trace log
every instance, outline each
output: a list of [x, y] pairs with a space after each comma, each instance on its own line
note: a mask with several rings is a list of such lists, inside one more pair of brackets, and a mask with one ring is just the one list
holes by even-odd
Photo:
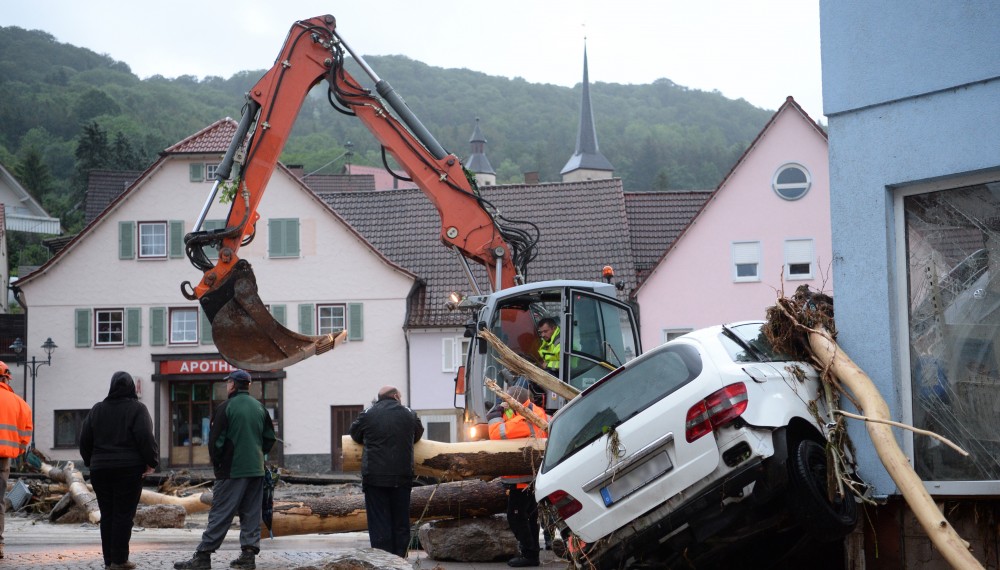
[[143, 489], [140, 496], [140, 503], [148, 505], [172, 505], [181, 506], [188, 514], [207, 511], [211, 508], [213, 495], [211, 491], [208, 491], [182, 497], [167, 495], [149, 490]]
[[[779, 352], [799, 354], [798, 348], [805, 348], [810, 358], [823, 370], [830, 370], [845, 388], [864, 415], [876, 421], [866, 422], [867, 432], [882, 463], [927, 535], [949, 564], [960, 569], [981, 569], [982, 565], [971, 554], [968, 543], [960, 537], [934, 502], [898, 444], [887, 421], [891, 421], [888, 405], [870, 378], [848, 356], [834, 340], [832, 299], [824, 295], [812, 295], [806, 286], [801, 286], [791, 300], [779, 298], [778, 305], [768, 310], [768, 322], [765, 333]], [[805, 339], [794, 337], [792, 330], [805, 335]]]
[[[211, 490], [187, 496], [174, 496], [156, 492], [145, 488], [141, 490], [140, 504], [151, 505], [170, 505], [181, 506], [187, 514], [208, 511], [211, 507], [213, 497]], [[69, 487], [63, 484], [49, 486], [47, 490], [51, 493], [66, 493], [66, 497], [71, 497], [68, 493]], [[88, 482], [87, 487], [89, 491], [93, 492], [92, 486]]]
[[[274, 505], [272, 529], [262, 525], [262, 537], [322, 533], [355, 532], [368, 530], [363, 493], [330, 497], [311, 498], [300, 501], [276, 501]], [[410, 522], [486, 516], [506, 511], [506, 491], [499, 480], [487, 482], [476, 480], [470, 480], [415, 487], [411, 490]]]
[[548, 391], [553, 392], [567, 400], [571, 400], [579, 394], [579, 390], [572, 386], [561, 381], [557, 378], [521, 357], [511, 349], [501, 340], [488, 330], [483, 329], [478, 332], [479, 336], [485, 339], [496, 352], [498, 361], [505, 367], [516, 375], [523, 376], [537, 385]]
[[85, 510], [88, 520], [94, 524], [100, 524], [101, 516], [95, 495], [91, 492], [84, 480], [82, 473], [74, 467], [73, 462], [68, 462], [64, 468], [59, 468], [47, 463], [41, 463], [41, 472], [53, 480], [67, 485], [73, 502]]
[[[476, 478], [489, 479], [505, 475], [518, 475], [537, 472], [545, 447], [545, 439], [527, 438], [512, 440], [491, 440], [451, 443], [422, 439], [414, 444], [415, 474], [450, 481]], [[363, 446], [357, 443], [349, 436], [342, 436], [343, 471], [360, 471]]]

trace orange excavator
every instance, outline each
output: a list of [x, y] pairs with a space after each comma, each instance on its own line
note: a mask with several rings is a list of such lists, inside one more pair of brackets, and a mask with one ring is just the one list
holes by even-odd
[[[215, 182], [191, 233], [185, 236], [186, 252], [193, 265], [204, 273], [200, 283], [194, 286], [185, 280], [180, 289], [187, 299], [198, 300], [212, 323], [213, 339], [222, 356], [233, 365], [250, 370], [275, 370], [330, 350], [346, 337], [346, 331], [320, 336], [303, 335], [283, 327], [272, 317], [259, 295], [251, 265], [237, 255], [240, 248], [254, 239], [259, 203], [308, 92], [325, 79], [331, 104], [342, 113], [357, 117], [435, 206], [441, 218], [441, 243], [459, 252], [475, 294], [453, 301], [455, 307], [470, 310], [469, 337], [474, 337], [475, 327], [489, 327], [517, 351], [528, 354], [537, 349], [537, 321], [552, 316], [564, 326], [562, 380], [583, 387], [639, 352], [638, 333], [630, 307], [617, 301], [613, 284], [583, 281], [552, 281], [523, 285], [527, 265], [533, 257], [538, 233], [504, 223], [468, 179], [460, 159], [444, 150], [387, 82], [381, 78], [341, 39], [334, 16], [326, 15], [295, 22], [273, 67], [251, 88], [235, 135], [216, 173]], [[482, 380], [499, 377], [495, 355], [485, 342], [473, 338], [460, 384], [466, 386], [466, 409], [479, 418], [493, 401]], [[203, 230], [204, 221], [220, 190], [234, 191], [225, 229]], [[374, 83], [375, 93], [364, 87], [344, 69], [345, 51]], [[476, 283], [470, 260], [484, 267], [488, 281], [485, 288]], [[213, 247], [219, 254], [213, 261], [205, 251]]]

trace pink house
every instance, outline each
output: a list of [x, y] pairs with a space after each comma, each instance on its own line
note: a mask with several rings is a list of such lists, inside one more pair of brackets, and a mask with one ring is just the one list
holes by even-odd
[[650, 348], [696, 328], [721, 323], [765, 318], [766, 307], [772, 306], [783, 289], [789, 296], [796, 287], [805, 284], [832, 294], [830, 206], [827, 135], [791, 97], [787, 98], [685, 229], [672, 243], [634, 294], [640, 308], [642, 346]]

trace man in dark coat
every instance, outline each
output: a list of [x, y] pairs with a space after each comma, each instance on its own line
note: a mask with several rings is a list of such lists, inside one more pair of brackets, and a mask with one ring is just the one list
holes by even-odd
[[83, 422], [80, 439], [80, 452], [86, 466], [90, 467], [90, 479], [96, 495], [101, 515], [100, 530], [105, 567], [114, 570], [135, 568], [135, 564], [129, 561], [129, 545], [134, 518], [141, 495], [143, 476], [153, 472], [158, 465], [159, 449], [153, 431], [153, 424], [146, 406], [139, 401], [133, 378], [126, 372], [120, 371], [113, 374], [108, 395], [104, 400], [94, 405]]
[[271, 417], [263, 405], [249, 394], [251, 375], [243, 370], [235, 370], [226, 377], [229, 398], [217, 407], [212, 418], [208, 446], [216, 480], [213, 487], [213, 500], [206, 529], [193, 557], [189, 560], [175, 563], [174, 569], [198, 570], [211, 568], [211, 554], [220, 547], [235, 515], [239, 513], [241, 555], [229, 565], [239, 569], [255, 569], [255, 557], [260, 551], [260, 527], [264, 485], [264, 457], [271, 449], [276, 440]]
[[410, 539], [410, 493], [414, 476], [414, 443], [420, 439], [424, 431], [423, 425], [413, 411], [401, 404], [401, 394], [396, 387], [386, 386], [379, 390], [377, 402], [360, 414], [350, 427], [350, 435], [354, 441], [364, 446], [362, 457], [362, 486], [365, 496], [366, 513], [371, 547], [381, 549], [405, 558]]

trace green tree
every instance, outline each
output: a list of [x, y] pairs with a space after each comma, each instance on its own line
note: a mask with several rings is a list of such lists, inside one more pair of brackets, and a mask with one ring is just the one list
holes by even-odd
[[41, 153], [34, 147], [30, 147], [24, 154], [24, 158], [14, 167], [14, 174], [20, 183], [35, 199], [39, 200], [53, 188], [53, 179], [48, 167], [43, 161]]
[[112, 162], [112, 151], [108, 141], [107, 133], [95, 121], [84, 126], [75, 151], [76, 165], [74, 176], [73, 190], [77, 197], [83, 199], [88, 183], [89, 175], [92, 170], [108, 168]]
[[132, 143], [127, 136], [122, 133], [118, 133], [115, 137], [111, 150], [111, 168], [118, 170], [137, 170], [141, 169], [145, 166], [141, 157], [142, 152], [137, 152]]

